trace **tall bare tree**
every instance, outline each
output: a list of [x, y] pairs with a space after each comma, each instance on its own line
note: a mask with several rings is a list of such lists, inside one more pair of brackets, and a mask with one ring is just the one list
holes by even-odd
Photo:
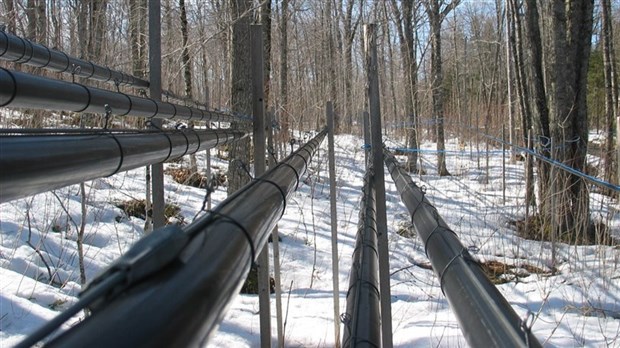
[[618, 163], [614, 163], [614, 138], [615, 128], [614, 126], [617, 115], [618, 105], [618, 84], [616, 68], [616, 62], [613, 41], [611, 0], [600, 0], [601, 8], [601, 19], [602, 29], [601, 37], [603, 48], [604, 71], [605, 85], [605, 103], [606, 125], [605, 162], [605, 179], [609, 182], [615, 182], [617, 178]]
[[429, 20], [431, 41], [431, 81], [432, 97], [433, 119], [435, 126], [437, 138], [437, 145], [438, 175], [443, 176], [450, 175], [446, 165], [445, 156], [444, 116], [444, 88], [442, 66], [441, 43], [441, 25], [445, 18], [454, 8], [460, 4], [460, 0], [452, 0], [447, 4], [442, 0], [426, 0], [424, 3]]
[[[403, 61], [405, 94], [404, 95], [405, 112], [407, 119], [407, 147], [411, 149], [418, 149], [417, 124], [417, 106], [418, 102], [417, 95], [417, 76], [418, 70], [417, 63], [416, 44], [414, 40], [416, 21], [417, 8], [415, 8], [413, 0], [409, 0], [401, 1], [401, 7], [398, 6], [396, 0], [392, 0], [391, 3], [400, 42], [400, 50]], [[406, 169], [410, 172], [417, 172], [418, 151], [410, 151], [407, 155]]]
[[[250, 115], [252, 112], [252, 90], [250, 44], [250, 22], [251, 16], [252, 0], [230, 0], [230, 5], [231, 17], [233, 21], [232, 27], [230, 51], [230, 58], [231, 108], [234, 113], [245, 115]], [[251, 147], [250, 140], [248, 137], [234, 143], [229, 146], [229, 152], [230, 164], [228, 170], [228, 194], [231, 194], [246, 184], [249, 180], [248, 174], [239, 168], [240, 165], [249, 165], [250, 158], [249, 155]], [[233, 126], [242, 127], [244, 124], [233, 124]]]

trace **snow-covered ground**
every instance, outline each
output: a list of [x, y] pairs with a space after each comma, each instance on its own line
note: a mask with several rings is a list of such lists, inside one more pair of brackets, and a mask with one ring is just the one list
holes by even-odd
[[[0, 347], [9, 347], [75, 301], [80, 288], [76, 236], [82, 217], [78, 185], [0, 205]], [[620, 248], [607, 246], [579, 246], [558, 244], [555, 251], [558, 274], [526, 274], [497, 286], [520, 316], [526, 318], [529, 312], [533, 313], [533, 333], [546, 346], [620, 346]], [[528, 241], [518, 237], [507, 222], [523, 217], [524, 178], [521, 163], [506, 165], [506, 201], [502, 194], [502, 156], [493, 152], [488, 173], [481, 159], [481, 169], [466, 147], [461, 155], [448, 155], [448, 167], [453, 177], [434, 176], [434, 155], [424, 155], [425, 175], [412, 178], [426, 188], [427, 196], [466, 246], [482, 261], [499, 261], [522, 268], [525, 263], [548, 272], [553, 263], [550, 243]], [[325, 140], [309, 171], [309, 178], [292, 197], [279, 226], [286, 347], [329, 347], [334, 345], [332, 297], [330, 208]], [[403, 237], [396, 233], [409, 218], [387, 170], [386, 179], [391, 280], [393, 339], [397, 347], [468, 346], [433, 272], [425, 267], [428, 263], [420, 239]], [[87, 201], [85, 252], [86, 277], [90, 280], [141, 237], [145, 221], [126, 217], [113, 203], [144, 197], [144, 168], [86, 183]], [[357, 225], [363, 175], [364, 152], [361, 139], [348, 135], [336, 136], [336, 159], [339, 256], [340, 312], [345, 312], [349, 273]], [[259, 346], [258, 297], [253, 295], [239, 295], [232, 302], [218, 331], [209, 341], [209, 347], [228, 347]], [[178, 184], [166, 176], [166, 200], [179, 206], [186, 221], [190, 221], [202, 204], [205, 191]], [[620, 235], [620, 215], [617, 204], [598, 194], [592, 194], [592, 216], [610, 226], [616, 237]], [[223, 187], [212, 195], [216, 203], [226, 196]], [[456, 139], [448, 142], [449, 150], [460, 151]], [[275, 326], [275, 301], [271, 301], [273, 322]], [[218, 159], [214, 164], [223, 170], [226, 164]], [[203, 154], [198, 156], [198, 164], [205, 163]], [[423, 148], [431, 150], [434, 145], [426, 143]], [[75, 317], [65, 328], [80, 319]]]

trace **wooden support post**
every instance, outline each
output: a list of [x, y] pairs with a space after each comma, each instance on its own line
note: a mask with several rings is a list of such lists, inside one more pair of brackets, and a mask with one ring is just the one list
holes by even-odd
[[335, 160], [334, 133], [334, 117], [333, 102], [327, 101], [326, 109], [328, 132], [328, 148], [329, 170], [330, 192], [331, 235], [332, 257], [333, 300], [334, 318], [334, 324], [335, 336], [334, 347], [340, 348], [340, 323], [339, 286], [339, 265], [338, 240], [337, 217]]
[[[151, 99], [157, 101], [161, 101], [161, 0], [149, 0], [149, 72], [149, 77], [150, 81], [149, 90]], [[151, 181], [152, 179], [152, 204], [153, 226], [155, 228], [163, 227], [166, 222], [164, 213], [165, 209], [164, 180], [163, 163], [152, 164]], [[163, 121], [160, 119], [152, 119], [152, 127], [157, 128], [161, 128]]]
[[[254, 174], [256, 178], [264, 173], [266, 168], [265, 161], [265, 153], [266, 149], [265, 138], [264, 103], [264, 76], [262, 25], [251, 25], [250, 50], [251, 48], [253, 99], [253, 121], [254, 159]], [[266, 348], [271, 347], [270, 302], [269, 261], [269, 249], [267, 243], [259, 254], [257, 263], [258, 271], [259, 304], [260, 316], [261, 347]]]
[[370, 118], [372, 159], [374, 173], [373, 177], [376, 197], [376, 220], [378, 239], [380, 293], [381, 301], [382, 347], [387, 348], [393, 347], [392, 334], [391, 297], [389, 263], [389, 254], [387, 230], [386, 204], [384, 174], [382, 133], [378, 73], [375, 24], [367, 24], [365, 28], [365, 36], [368, 82], [368, 102]]

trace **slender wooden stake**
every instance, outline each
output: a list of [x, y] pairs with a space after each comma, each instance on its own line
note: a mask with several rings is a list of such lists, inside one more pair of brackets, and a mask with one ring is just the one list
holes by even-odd
[[[149, 0], [149, 71], [150, 87], [149, 85], [150, 98], [156, 101], [161, 101], [161, 0]], [[152, 164], [152, 171], [151, 175], [152, 185], [152, 200], [153, 228], [163, 227], [166, 223], [164, 214], [165, 208], [164, 181], [163, 163]], [[153, 119], [152, 124], [154, 128], [161, 128], [163, 121], [160, 119]]]
[[[250, 38], [252, 66], [253, 103], [254, 167], [254, 173], [256, 178], [264, 173], [266, 168], [265, 161], [266, 146], [265, 141], [264, 100], [264, 74], [262, 25], [251, 25], [251, 38]], [[259, 255], [257, 264], [258, 272], [259, 305], [260, 317], [261, 347], [267, 348], [271, 347], [270, 283], [269, 278], [269, 247], [266, 243]]]
[[393, 347], [392, 333], [391, 297], [389, 263], [389, 254], [387, 230], [386, 204], [383, 157], [383, 149], [380, 104], [380, 96], [378, 76], [375, 24], [368, 24], [365, 28], [365, 36], [368, 82], [368, 97], [371, 131], [372, 160], [374, 173], [373, 178], [375, 187], [376, 211], [376, 220], [378, 239], [380, 293], [381, 301], [382, 347], [387, 348]]
[[328, 134], [328, 148], [329, 170], [330, 192], [330, 202], [332, 249], [332, 265], [333, 295], [334, 323], [335, 336], [334, 347], [340, 348], [340, 323], [339, 286], [339, 265], [337, 217], [336, 190], [335, 156], [334, 139], [334, 118], [333, 103], [328, 100], [326, 107]]

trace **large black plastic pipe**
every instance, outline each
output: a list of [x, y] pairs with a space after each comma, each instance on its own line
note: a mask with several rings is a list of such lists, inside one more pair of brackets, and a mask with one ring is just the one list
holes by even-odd
[[405, 205], [411, 214], [412, 222], [418, 236], [422, 239], [426, 252], [434, 271], [440, 279], [440, 285], [458, 320], [465, 338], [472, 347], [541, 347], [540, 343], [531, 332], [525, 321], [520, 319], [510, 305], [486, 276], [481, 268], [462, 244], [455, 233], [451, 230], [425, 196], [424, 191], [414, 184], [409, 174], [401, 167], [396, 159], [388, 150], [384, 150], [385, 162]]
[[165, 102], [158, 102], [148, 98], [144, 98], [113, 91], [86, 86], [76, 83], [66, 82], [0, 68], [0, 107], [22, 108], [94, 113], [105, 114], [107, 105], [112, 114], [121, 116], [125, 115], [150, 118], [177, 119], [218, 122], [249, 121], [248, 118], [235, 117], [229, 114], [184, 106]]
[[51, 341], [47, 347], [183, 347], [203, 345], [221, 320], [229, 303], [238, 293], [258, 253], [265, 245], [272, 229], [283, 214], [287, 199], [297, 187], [313, 155], [326, 135], [324, 130], [314, 138], [259, 178], [255, 179], [217, 206], [213, 212], [199, 219], [183, 230], [193, 238], [177, 259], [150, 277], [116, 296], [102, 300], [89, 317]]
[[62, 73], [64, 72], [73, 74], [77, 76], [107, 82], [111, 82], [136, 87], [145, 88], [149, 88], [149, 82], [143, 79], [104, 67], [85, 60], [72, 57], [62, 52], [17, 36], [0, 30], [0, 59]]
[[135, 168], [176, 158], [237, 140], [243, 137], [244, 133], [227, 130], [185, 130], [175, 131], [136, 133], [121, 133], [103, 132], [91, 135], [77, 134], [32, 135], [24, 134], [0, 134], [0, 203], [101, 177], [108, 176]]
[[344, 316], [343, 347], [380, 347], [382, 342], [381, 337], [381, 325], [379, 279], [378, 242], [376, 223], [376, 211], [374, 182], [372, 178], [372, 169], [368, 169], [364, 179], [363, 195], [361, 203], [358, 228], [349, 282], [349, 288], [347, 294], [347, 300], [346, 315]]

